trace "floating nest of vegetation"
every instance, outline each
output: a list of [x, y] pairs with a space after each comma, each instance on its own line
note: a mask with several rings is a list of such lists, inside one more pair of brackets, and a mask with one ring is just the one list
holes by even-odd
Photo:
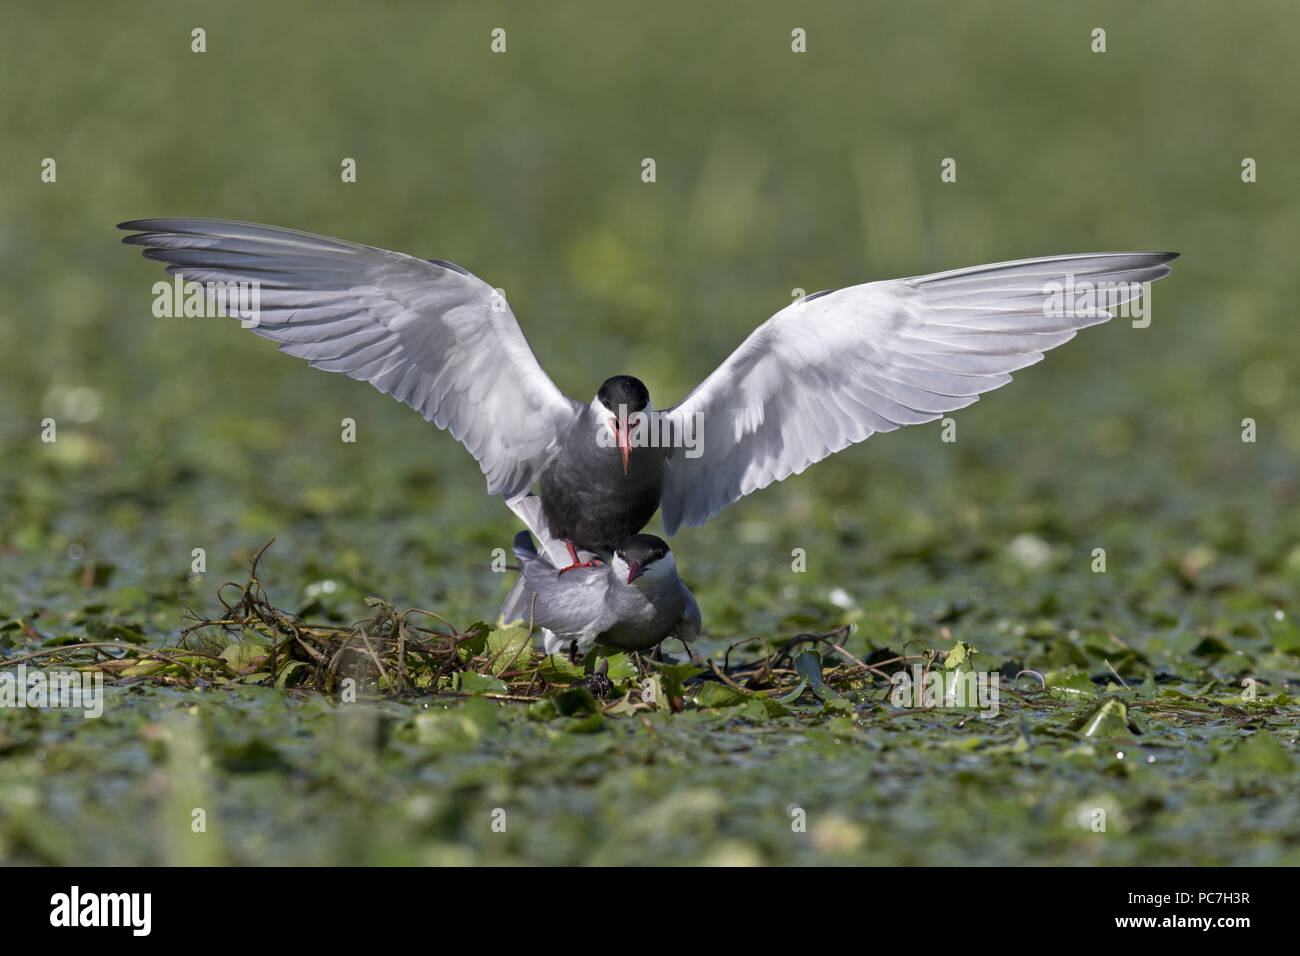
[[[495, 626], [478, 622], [461, 631], [436, 612], [415, 608], [400, 611], [387, 600], [368, 598], [375, 615], [348, 626], [312, 624], [270, 603], [258, 575], [258, 563], [274, 538], [253, 557], [247, 582], [226, 582], [217, 591], [223, 611], [217, 618], [198, 618], [181, 632], [181, 648], [140, 654], [155, 657], [154, 666], [201, 662], [210, 681], [265, 684], [353, 699], [358, 695], [396, 698], [438, 695], [484, 695], [503, 700], [537, 702], [564, 690], [632, 708], [682, 710], [689, 686], [693, 700], [702, 696], [713, 705], [740, 694], [775, 712], [807, 692], [825, 702], [846, 701], [835, 688], [860, 687], [877, 676], [888, 680], [889, 671], [933, 655], [891, 655], [870, 662], [857, 659], [840, 645], [850, 631], [847, 626], [825, 634], [800, 634], [758, 658], [731, 664], [732, 651], [765, 640], [756, 636], [729, 646], [721, 664], [698, 658], [683, 644], [689, 658], [683, 662], [665, 662], [661, 653], [651, 656], [594, 650], [582, 661], [536, 652], [532, 625]], [[842, 656], [824, 672], [820, 652]]]
[[[275, 538], [253, 556], [246, 582], [224, 582], [216, 592], [223, 611], [214, 619], [193, 615], [175, 647], [151, 648], [107, 640], [69, 644], [0, 661], [2, 667], [33, 660], [97, 671], [117, 685], [143, 681], [187, 688], [248, 684], [277, 687], [294, 696], [316, 692], [341, 700], [480, 696], [534, 706], [539, 716], [635, 713], [642, 711], [743, 707], [755, 719], [809, 711], [862, 715], [864, 707], [884, 717], [927, 711], [935, 705], [890, 706], [893, 680], [901, 670], [920, 676], [970, 671], [974, 649], [960, 641], [950, 650], [925, 649], [904, 654], [880, 648], [862, 660], [844, 648], [849, 626], [821, 634], [801, 634], [774, 642], [757, 635], [727, 646], [721, 663], [693, 655], [674, 662], [651, 656], [594, 650], [581, 662], [535, 651], [532, 626], [496, 626], [478, 622], [461, 631], [436, 612], [414, 608], [401, 611], [379, 597], [366, 600], [376, 613], [349, 626], [311, 623], [270, 603], [258, 575], [259, 562]], [[1112, 669], [1123, 699], [1114, 698], [1107, 676], [1074, 674], [1058, 683], [1031, 671], [1005, 673], [999, 692], [1021, 709], [1061, 711], [1090, 698], [1090, 707], [1069, 724], [1070, 733], [1129, 735], [1143, 732], [1129, 716], [1130, 707], [1151, 716], [1198, 723], [1218, 717], [1248, 727], [1259, 715], [1221, 699], [1176, 692], [1177, 700], [1158, 695], [1150, 676], [1141, 688], [1132, 688]], [[1018, 678], [1031, 674], [1039, 686], [1026, 688]], [[960, 725], [979, 708], [972, 700]]]
[[216, 592], [222, 611], [213, 618], [192, 614], [175, 647], [145, 648], [125, 642], [97, 641], [66, 645], [22, 657], [99, 671], [116, 685], [147, 681], [186, 688], [236, 684], [272, 685], [292, 694], [316, 692], [341, 699], [483, 695], [510, 702], [558, 701], [562, 714], [572, 702], [594, 701], [603, 709], [683, 709], [687, 699], [700, 706], [725, 706], [752, 701], [769, 713], [780, 713], [804, 694], [833, 708], [852, 709], [840, 692], [863, 688], [918, 660], [931, 664], [945, 652], [904, 655], [877, 652], [864, 662], [843, 648], [849, 626], [823, 634], [799, 634], [773, 649], [765, 637], [751, 637], [728, 646], [721, 663], [697, 657], [683, 644], [687, 657], [674, 662], [655, 656], [609, 652], [598, 648], [579, 661], [535, 651], [532, 625], [495, 626], [480, 622], [461, 630], [436, 612], [415, 608], [401, 610], [379, 597], [366, 600], [376, 613], [349, 626], [312, 623], [271, 603], [259, 577], [259, 563], [275, 539], [271, 539], [253, 556], [246, 582], [224, 582]]

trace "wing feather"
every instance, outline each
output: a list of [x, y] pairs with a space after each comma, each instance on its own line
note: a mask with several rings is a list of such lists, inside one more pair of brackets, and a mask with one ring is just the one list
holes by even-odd
[[874, 433], [933, 420], [976, 401], [981, 394], [1011, 381], [1011, 373], [1041, 360], [1044, 352], [1070, 340], [1080, 329], [1109, 320], [1112, 308], [1139, 296], [1143, 284], [1167, 276], [1174, 253], [1099, 253], [1004, 262], [912, 278], [864, 284], [806, 298], [780, 311], [752, 333], [732, 355], [680, 404], [666, 412], [676, 429], [688, 428], [697, 415], [703, 427], [699, 457], [689, 459], [679, 450], [672, 454], [662, 504], [664, 524], [670, 535], [681, 525], [698, 526], [736, 499], [782, 479]]
[[490, 286], [460, 267], [281, 227], [210, 219], [147, 219], [119, 224], [134, 233], [122, 241], [144, 247], [143, 256], [166, 263], [168, 274], [199, 283], [257, 282], [260, 313], [253, 331], [278, 343], [278, 348], [317, 367], [368, 382], [411, 407], [465, 444], [485, 474], [489, 492], [515, 498], [529, 490], [581, 406], [562, 395], [537, 362], [508, 305]]

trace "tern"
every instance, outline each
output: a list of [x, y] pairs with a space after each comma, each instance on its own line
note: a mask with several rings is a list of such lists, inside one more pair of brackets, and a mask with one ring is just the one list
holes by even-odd
[[285, 228], [224, 220], [166, 218], [120, 223], [146, 257], [164, 262], [170, 275], [209, 285], [256, 283], [261, 302], [252, 330], [316, 367], [364, 380], [415, 409], [464, 444], [482, 468], [489, 493], [501, 495], [558, 561], [566, 548], [573, 569], [606, 557], [661, 509], [666, 533], [703, 524], [732, 502], [879, 432], [931, 421], [970, 404], [1086, 327], [1108, 321], [1112, 309], [1139, 297], [1145, 284], [1167, 275], [1176, 253], [1136, 252], [1094, 253], [1008, 261], [916, 277], [871, 282], [805, 296], [774, 314], [679, 404], [654, 410], [645, 384], [630, 375], [608, 377], [588, 405], [564, 396], [539, 365], [502, 293], [446, 260], [430, 260]]
[[649, 650], [671, 635], [689, 643], [699, 635], [703, 623], [697, 601], [679, 577], [673, 553], [662, 539], [650, 534], [631, 534], [616, 547], [608, 563], [565, 572], [537, 551], [528, 531], [518, 532], [513, 549], [522, 569], [500, 613], [505, 624], [521, 620], [541, 628], [545, 653], [556, 653], [567, 647], [584, 653], [596, 644], [628, 651]]

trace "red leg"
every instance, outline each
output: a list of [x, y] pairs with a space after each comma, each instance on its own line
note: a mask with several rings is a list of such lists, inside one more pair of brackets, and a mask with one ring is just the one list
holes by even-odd
[[577, 568], [594, 567], [601, 563], [598, 559], [593, 558], [592, 561], [584, 563], [579, 561], [577, 552], [574, 545], [571, 541], [566, 540], [565, 543], [570, 554], [572, 563], [568, 566], [559, 570], [560, 575], [567, 571]]

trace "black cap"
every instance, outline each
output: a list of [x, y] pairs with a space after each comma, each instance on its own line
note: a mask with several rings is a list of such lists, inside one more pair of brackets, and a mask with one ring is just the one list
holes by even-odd
[[625, 406], [629, 413], [640, 412], [648, 406], [650, 399], [648, 390], [642, 382], [634, 377], [625, 375], [619, 375], [607, 379], [599, 389], [597, 397], [607, 409], [617, 412], [620, 405]]
[[648, 534], [635, 534], [623, 539], [617, 550], [628, 564], [634, 564], [643, 568], [658, 560], [670, 551], [668, 544], [662, 539], [654, 535]]

